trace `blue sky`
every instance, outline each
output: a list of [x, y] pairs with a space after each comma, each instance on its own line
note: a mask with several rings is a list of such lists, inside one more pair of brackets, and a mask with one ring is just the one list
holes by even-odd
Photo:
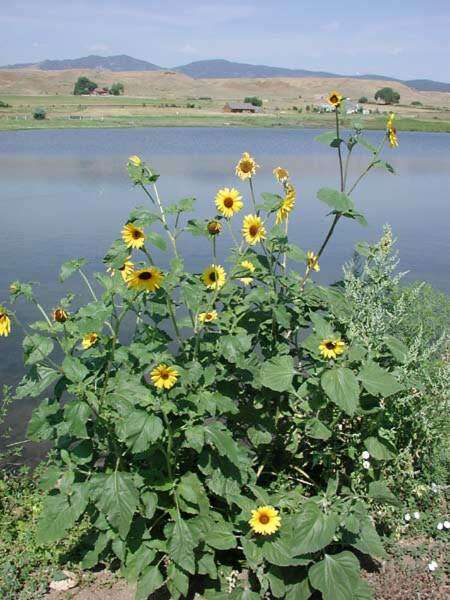
[[103, 55], [126, 54], [165, 66], [174, 66], [197, 60], [213, 58], [224, 58], [236, 61], [337, 72], [347, 74], [379, 73], [408, 79], [421, 77], [450, 82], [449, 32], [450, 28], [450, 2], [446, 0], [374, 0], [309, 1], [230, 0], [191, 0], [0, 0], [0, 64], [37, 61], [49, 58], [74, 58], [93, 53]]

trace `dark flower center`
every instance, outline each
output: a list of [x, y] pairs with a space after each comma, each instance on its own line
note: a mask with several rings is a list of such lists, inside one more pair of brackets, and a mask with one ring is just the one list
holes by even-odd
[[335, 342], [330, 341], [325, 344], [325, 345], [328, 350], [334, 350], [336, 346]]
[[166, 380], [169, 378], [169, 374], [168, 371], [165, 370], [160, 373], [160, 377], [165, 380]]
[[141, 237], [141, 233], [137, 230], [134, 230], [132, 235], [133, 235], [134, 240], [135, 239], [139, 239]]
[[270, 520], [267, 514], [261, 514], [259, 518], [260, 523], [265, 525], [265, 524], [269, 523], [269, 519]]
[[240, 169], [245, 173], [247, 173], [251, 171], [253, 167], [252, 163], [249, 161], [242, 161], [240, 165]]
[[141, 273], [138, 276], [139, 279], [142, 280], [150, 280], [152, 277], [152, 273], [148, 271]]
[[215, 271], [212, 271], [209, 276], [210, 281], [215, 282], [217, 278], [217, 275]]
[[254, 237], [258, 234], [259, 228], [259, 226], [257, 225], [251, 225], [249, 229], [249, 234], [253, 237]]
[[224, 204], [226, 208], [231, 208], [233, 206], [234, 202], [232, 198], [230, 197], [228, 197], [224, 199]]

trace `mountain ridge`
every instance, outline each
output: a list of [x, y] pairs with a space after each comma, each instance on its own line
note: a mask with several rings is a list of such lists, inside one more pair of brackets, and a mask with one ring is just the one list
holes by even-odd
[[450, 92], [450, 83], [441, 82], [425, 79], [402, 80], [398, 78], [375, 74], [355, 75], [345, 75], [324, 71], [317, 71], [302, 69], [294, 69], [229, 61], [224, 59], [215, 59], [196, 61], [168, 69], [146, 61], [123, 54], [105, 57], [97, 55], [91, 55], [75, 59], [68, 59], [46, 60], [36, 63], [22, 63], [4, 66], [0, 69], [18, 69], [35, 68], [46, 71], [51, 71], [75, 69], [97, 69], [115, 72], [163, 71], [168, 70], [179, 72], [195, 79], [262, 78], [278, 78], [282, 77], [305, 78], [311, 77], [334, 78], [369, 79], [383, 81], [397, 81], [419, 91], [431, 91]]

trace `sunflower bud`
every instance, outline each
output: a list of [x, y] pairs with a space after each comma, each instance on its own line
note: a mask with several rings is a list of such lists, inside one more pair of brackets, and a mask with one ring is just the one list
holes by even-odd
[[220, 234], [222, 227], [221, 223], [219, 221], [213, 220], [208, 223], [207, 228], [209, 234], [213, 236]]
[[58, 308], [53, 311], [53, 320], [56, 322], [60, 323], [64, 323], [68, 318], [68, 313], [62, 308]]

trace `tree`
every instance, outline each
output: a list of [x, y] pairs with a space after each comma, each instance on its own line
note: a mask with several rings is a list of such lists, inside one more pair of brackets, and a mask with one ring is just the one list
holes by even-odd
[[423, 106], [422, 102], [418, 101], [412, 101], [411, 104], [413, 106], [419, 107]]
[[397, 104], [400, 99], [400, 94], [389, 87], [385, 87], [377, 91], [375, 95], [375, 100], [382, 100], [386, 104]]
[[360, 97], [358, 101], [360, 104], [364, 104], [368, 102], [368, 98], [365, 96], [361, 96], [363, 97]]
[[92, 81], [88, 78], [84, 76], [80, 76], [74, 86], [74, 92], [73, 90], [74, 95], [79, 95], [88, 94], [98, 87], [96, 83]]
[[244, 100], [245, 103], [253, 104], [252, 105], [257, 107], [261, 107], [263, 103], [261, 99], [255, 96], [251, 97], [246, 97]]
[[39, 108], [34, 109], [33, 116], [34, 119], [39, 120], [44, 120], [46, 117], [46, 113], [45, 109], [39, 107]]
[[117, 83], [113, 83], [109, 91], [110, 94], [113, 95], [118, 96], [124, 93], [124, 85], [121, 83], [119, 82], [115, 82]]

